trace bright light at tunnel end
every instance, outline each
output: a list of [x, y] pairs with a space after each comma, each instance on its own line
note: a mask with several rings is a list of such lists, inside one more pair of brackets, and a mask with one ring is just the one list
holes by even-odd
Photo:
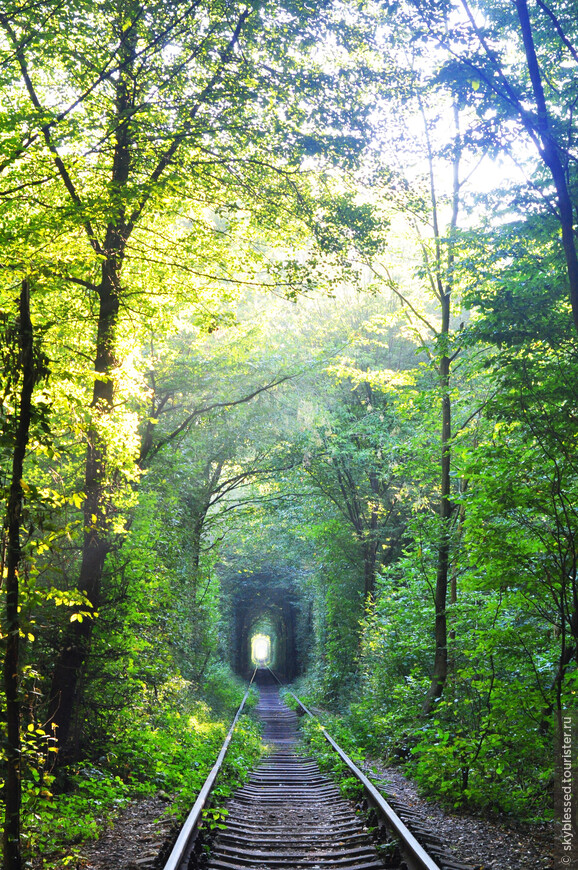
[[262, 667], [270, 663], [271, 655], [271, 640], [268, 635], [260, 634], [256, 634], [251, 639], [251, 655], [253, 664], [258, 667]]

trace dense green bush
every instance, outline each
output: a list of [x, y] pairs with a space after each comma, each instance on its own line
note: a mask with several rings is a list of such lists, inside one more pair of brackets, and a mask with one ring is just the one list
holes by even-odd
[[[446, 687], [431, 716], [423, 716], [422, 705], [430, 678], [426, 664], [432, 640], [423, 628], [427, 615], [427, 588], [407, 563], [402, 587], [384, 586], [364, 635], [364, 672], [357, 702], [351, 704], [346, 718], [359, 743], [392, 763], [403, 762], [423, 792], [451, 805], [510, 813], [528, 819], [552, 817], [551, 789], [554, 773], [552, 698], [543, 689], [554, 681], [555, 639], [542, 631], [539, 621], [529, 616], [514, 593], [506, 598], [500, 591], [463, 591], [458, 602], [448, 607], [451, 670]], [[528, 651], [520, 658], [520, 649]]]

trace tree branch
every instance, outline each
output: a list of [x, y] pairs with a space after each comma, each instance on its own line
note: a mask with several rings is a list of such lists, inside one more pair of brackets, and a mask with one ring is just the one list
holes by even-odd
[[180, 146], [189, 134], [189, 125], [193, 121], [204, 104], [205, 100], [214, 89], [231, 57], [233, 51], [239, 39], [243, 27], [252, 10], [247, 8], [239, 16], [234, 32], [227, 46], [221, 54], [219, 67], [199, 95], [195, 104], [190, 111], [187, 127], [183, 132], [177, 135], [162, 156], [151, 174], [145, 191], [140, 201], [132, 212], [127, 225], [127, 236], [129, 235], [140, 217], [150, 198], [153, 188], [172, 161]]
[[562, 42], [570, 52], [575, 61], [578, 63], [578, 53], [569, 40], [563, 30], [559, 20], [551, 9], [546, 4], [543, 0], [536, 0], [537, 4], [545, 13], [553, 23], [556, 31]]
[[[43, 117], [47, 114], [38, 97], [30, 76], [24, 53], [15, 33], [5, 13], [0, 13], [0, 21], [13, 44], [15, 52], [24, 82], [33, 106]], [[52, 139], [50, 129], [52, 124], [48, 122], [43, 125], [41, 129], [47, 146], [52, 155], [59, 174], [73, 202], [79, 209], [83, 210], [83, 204], [70, 175]], [[103, 251], [89, 219], [85, 218], [83, 224], [91, 245], [97, 254], [102, 255]]]
[[159, 452], [164, 447], [175, 440], [182, 432], [186, 430], [197, 417], [207, 414], [214, 410], [232, 407], [247, 403], [260, 394], [273, 388], [291, 379], [296, 375], [287, 375], [272, 382], [256, 389], [248, 395], [238, 399], [225, 402], [216, 402], [199, 408], [195, 408], [179, 425], [174, 431], [153, 446], [145, 453], [141, 450], [141, 455], [138, 460], [141, 465]]

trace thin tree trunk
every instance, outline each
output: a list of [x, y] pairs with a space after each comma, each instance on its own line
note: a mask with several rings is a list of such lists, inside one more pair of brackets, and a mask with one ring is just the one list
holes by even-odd
[[[378, 510], [373, 506], [370, 513], [366, 531], [366, 538], [364, 546], [364, 604], [367, 609], [375, 603], [375, 588], [378, 563], [378, 555], [380, 539]], [[381, 495], [379, 477], [374, 471], [368, 471], [368, 477], [372, 493], [378, 500]]]
[[[373, 538], [368, 536], [363, 545], [364, 555], [364, 604], [367, 609], [375, 603], [375, 598], [376, 578], [378, 566], [378, 554], [379, 542]], [[370, 526], [369, 535], [377, 536], [377, 524]]]
[[20, 540], [23, 497], [22, 483], [24, 459], [29, 439], [32, 400], [35, 378], [32, 323], [30, 318], [29, 285], [27, 280], [23, 280], [21, 285], [19, 321], [19, 344], [22, 381], [18, 422], [14, 443], [11, 481], [6, 518], [7, 541], [6, 576], [6, 606], [5, 615], [6, 647], [3, 670], [4, 689], [6, 698], [6, 721], [7, 725], [6, 748], [5, 819], [3, 842], [4, 851], [3, 860], [4, 870], [21, 870], [22, 864], [20, 835], [21, 811], [21, 751], [19, 686], [20, 676], [19, 572], [22, 555]]
[[[436, 579], [435, 602], [435, 650], [432, 680], [423, 707], [424, 714], [429, 714], [435, 701], [441, 697], [448, 676], [447, 617], [446, 611], [448, 586], [450, 543], [450, 524], [452, 509], [450, 498], [451, 438], [451, 402], [449, 393], [450, 379], [450, 359], [444, 355], [440, 362], [440, 379], [443, 391], [442, 404], [442, 437], [441, 462], [440, 533]], [[449, 294], [446, 301], [448, 320], [449, 325]]]
[[439, 513], [440, 523], [435, 598], [435, 650], [432, 680], [423, 705], [423, 715], [429, 715], [436, 700], [442, 696], [448, 673], [447, 599], [450, 558], [450, 527], [452, 511], [451, 498], [451, 415], [450, 372], [452, 359], [449, 348], [451, 304], [454, 258], [453, 240], [457, 226], [460, 193], [459, 169], [461, 150], [458, 108], [454, 102], [454, 119], [456, 134], [453, 168], [452, 214], [449, 229], [447, 262], [445, 270], [445, 280], [442, 279], [443, 269], [441, 239], [438, 222], [433, 170], [433, 159], [430, 151], [430, 172], [436, 249], [437, 288], [441, 311], [441, 326], [438, 337], [438, 345], [441, 350], [438, 372], [442, 398], [440, 490], [440, 502]]

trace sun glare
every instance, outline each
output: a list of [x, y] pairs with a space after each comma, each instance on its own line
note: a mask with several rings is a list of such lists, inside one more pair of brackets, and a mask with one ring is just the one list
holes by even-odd
[[269, 664], [271, 655], [271, 640], [268, 635], [260, 634], [255, 634], [251, 640], [251, 655], [253, 664], [257, 666], [263, 666]]

